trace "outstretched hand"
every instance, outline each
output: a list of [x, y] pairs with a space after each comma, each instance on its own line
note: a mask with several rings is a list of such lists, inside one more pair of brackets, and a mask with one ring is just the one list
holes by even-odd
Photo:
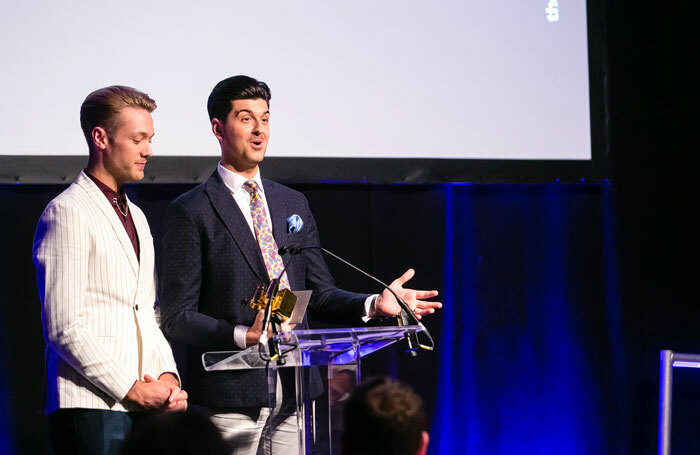
[[[408, 269], [403, 275], [390, 283], [389, 288], [397, 294], [414, 312], [419, 319], [424, 315], [431, 314], [437, 309], [442, 308], [442, 303], [424, 300], [437, 296], [438, 290], [416, 290], [402, 287], [405, 283], [412, 279], [415, 274], [414, 269]], [[385, 289], [376, 300], [375, 307], [376, 316], [395, 316], [402, 310], [393, 294]]]

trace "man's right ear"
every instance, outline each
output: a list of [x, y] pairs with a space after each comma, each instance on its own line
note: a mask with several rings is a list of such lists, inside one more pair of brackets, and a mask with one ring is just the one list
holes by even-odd
[[96, 149], [103, 150], [106, 148], [109, 141], [108, 136], [104, 128], [98, 126], [98, 127], [93, 128], [92, 133], [92, 140], [94, 145]]
[[422, 431], [419, 448], [417, 454], [418, 455], [426, 455], [429, 442], [429, 435], [426, 431]]
[[212, 131], [215, 136], [219, 141], [223, 140], [224, 134], [223, 135], [224, 129], [224, 125], [219, 119], [215, 118], [214, 117], [211, 121]]

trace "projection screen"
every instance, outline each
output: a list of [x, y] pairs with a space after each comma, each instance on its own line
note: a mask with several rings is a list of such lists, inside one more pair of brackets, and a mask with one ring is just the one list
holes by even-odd
[[206, 98], [217, 81], [234, 74], [246, 74], [267, 82], [272, 89], [269, 157], [362, 159], [586, 161], [592, 159], [586, 5], [584, 1], [508, 0], [499, 2], [447, 1], [361, 1], [349, 2], [295, 1], [242, 2], [213, 0], [205, 3], [125, 0], [107, 3], [80, 0], [72, 2], [4, 2], [0, 16], [0, 55], [2, 59], [0, 119], [0, 155], [23, 157], [88, 155], [78, 118], [79, 106], [89, 91], [112, 84], [130, 85], [148, 93], [156, 100], [154, 157], [214, 157], [220, 153], [206, 114]]

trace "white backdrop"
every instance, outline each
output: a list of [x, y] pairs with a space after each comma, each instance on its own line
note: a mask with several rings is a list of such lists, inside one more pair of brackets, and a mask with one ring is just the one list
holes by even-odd
[[[353, 1], [271, 0], [264, 2], [213, 0], [202, 3], [176, 1], [122, 0], [108, 3], [92, 0], [15, 2], [0, 0], [0, 155], [87, 155], [79, 123], [79, 105], [90, 91], [107, 85], [124, 84], [143, 90], [156, 99], [154, 153], [162, 156], [217, 155], [219, 150], [209, 128], [205, 101], [214, 84], [229, 75], [246, 74], [267, 82], [272, 89], [270, 156], [528, 159], [591, 159], [585, 0], [432, 1], [398, 0]], [[558, 21], [548, 21], [547, 5], [558, 8]]]

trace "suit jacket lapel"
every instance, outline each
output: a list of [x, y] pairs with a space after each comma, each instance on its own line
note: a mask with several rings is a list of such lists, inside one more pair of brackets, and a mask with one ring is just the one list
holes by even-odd
[[225, 185], [216, 170], [207, 181], [205, 185], [205, 191], [209, 198], [215, 210], [231, 235], [234, 241], [240, 249], [253, 272], [261, 282], [269, 282], [266, 268], [257, 241], [251, 231], [245, 218], [231, 195], [230, 191]]
[[[133, 303], [136, 305], [142, 300], [141, 295], [148, 290], [143, 289], [149, 282], [146, 277], [146, 274], [154, 274], [152, 258], [146, 258], [145, 253], [151, 254], [151, 248], [147, 246], [147, 242], [152, 242], [150, 231], [147, 220], [140, 210], [133, 210], [132, 208], [131, 212], [139, 242], [139, 255], [140, 253], [139, 268], [136, 290]], [[139, 379], [142, 379], [144, 374], [149, 372], [143, 371], [144, 365], [147, 360], [144, 359], [144, 353], [152, 352], [153, 346], [153, 333], [148, 328], [147, 322], [143, 319], [146, 314], [144, 310], [134, 312], [138, 322], [141, 341], [140, 346]], [[127, 204], [132, 204], [129, 200]]]
[[103, 193], [94, 183], [94, 182], [81, 171], [75, 183], [85, 190], [88, 195], [103, 214], [105, 219], [114, 231], [125, 252], [128, 261], [135, 275], [138, 276], [139, 270], [139, 264], [133, 246], [123, 225], [117, 216], [113, 208]]
[[[153, 274], [153, 270], [147, 270], [147, 267], [142, 267], [145, 260], [144, 251], [150, 251], [150, 249], [145, 247], [147, 242], [152, 242], [152, 238], [146, 239], [146, 234], [150, 234], [147, 237], [151, 237], [147, 219], [142, 217], [141, 213], [137, 213], [135, 210], [131, 210], [132, 217], [136, 231], [139, 243], [139, 251], [140, 257], [138, 262], [139, 266], [139, 270], [137, 290], [141, 290], [141, 284], [144, 282], [145, 274], [149, 273]], [[132, 204], [130, 200], [127, 203]], [[133, 245], [132, 250], [133, 252]]]

